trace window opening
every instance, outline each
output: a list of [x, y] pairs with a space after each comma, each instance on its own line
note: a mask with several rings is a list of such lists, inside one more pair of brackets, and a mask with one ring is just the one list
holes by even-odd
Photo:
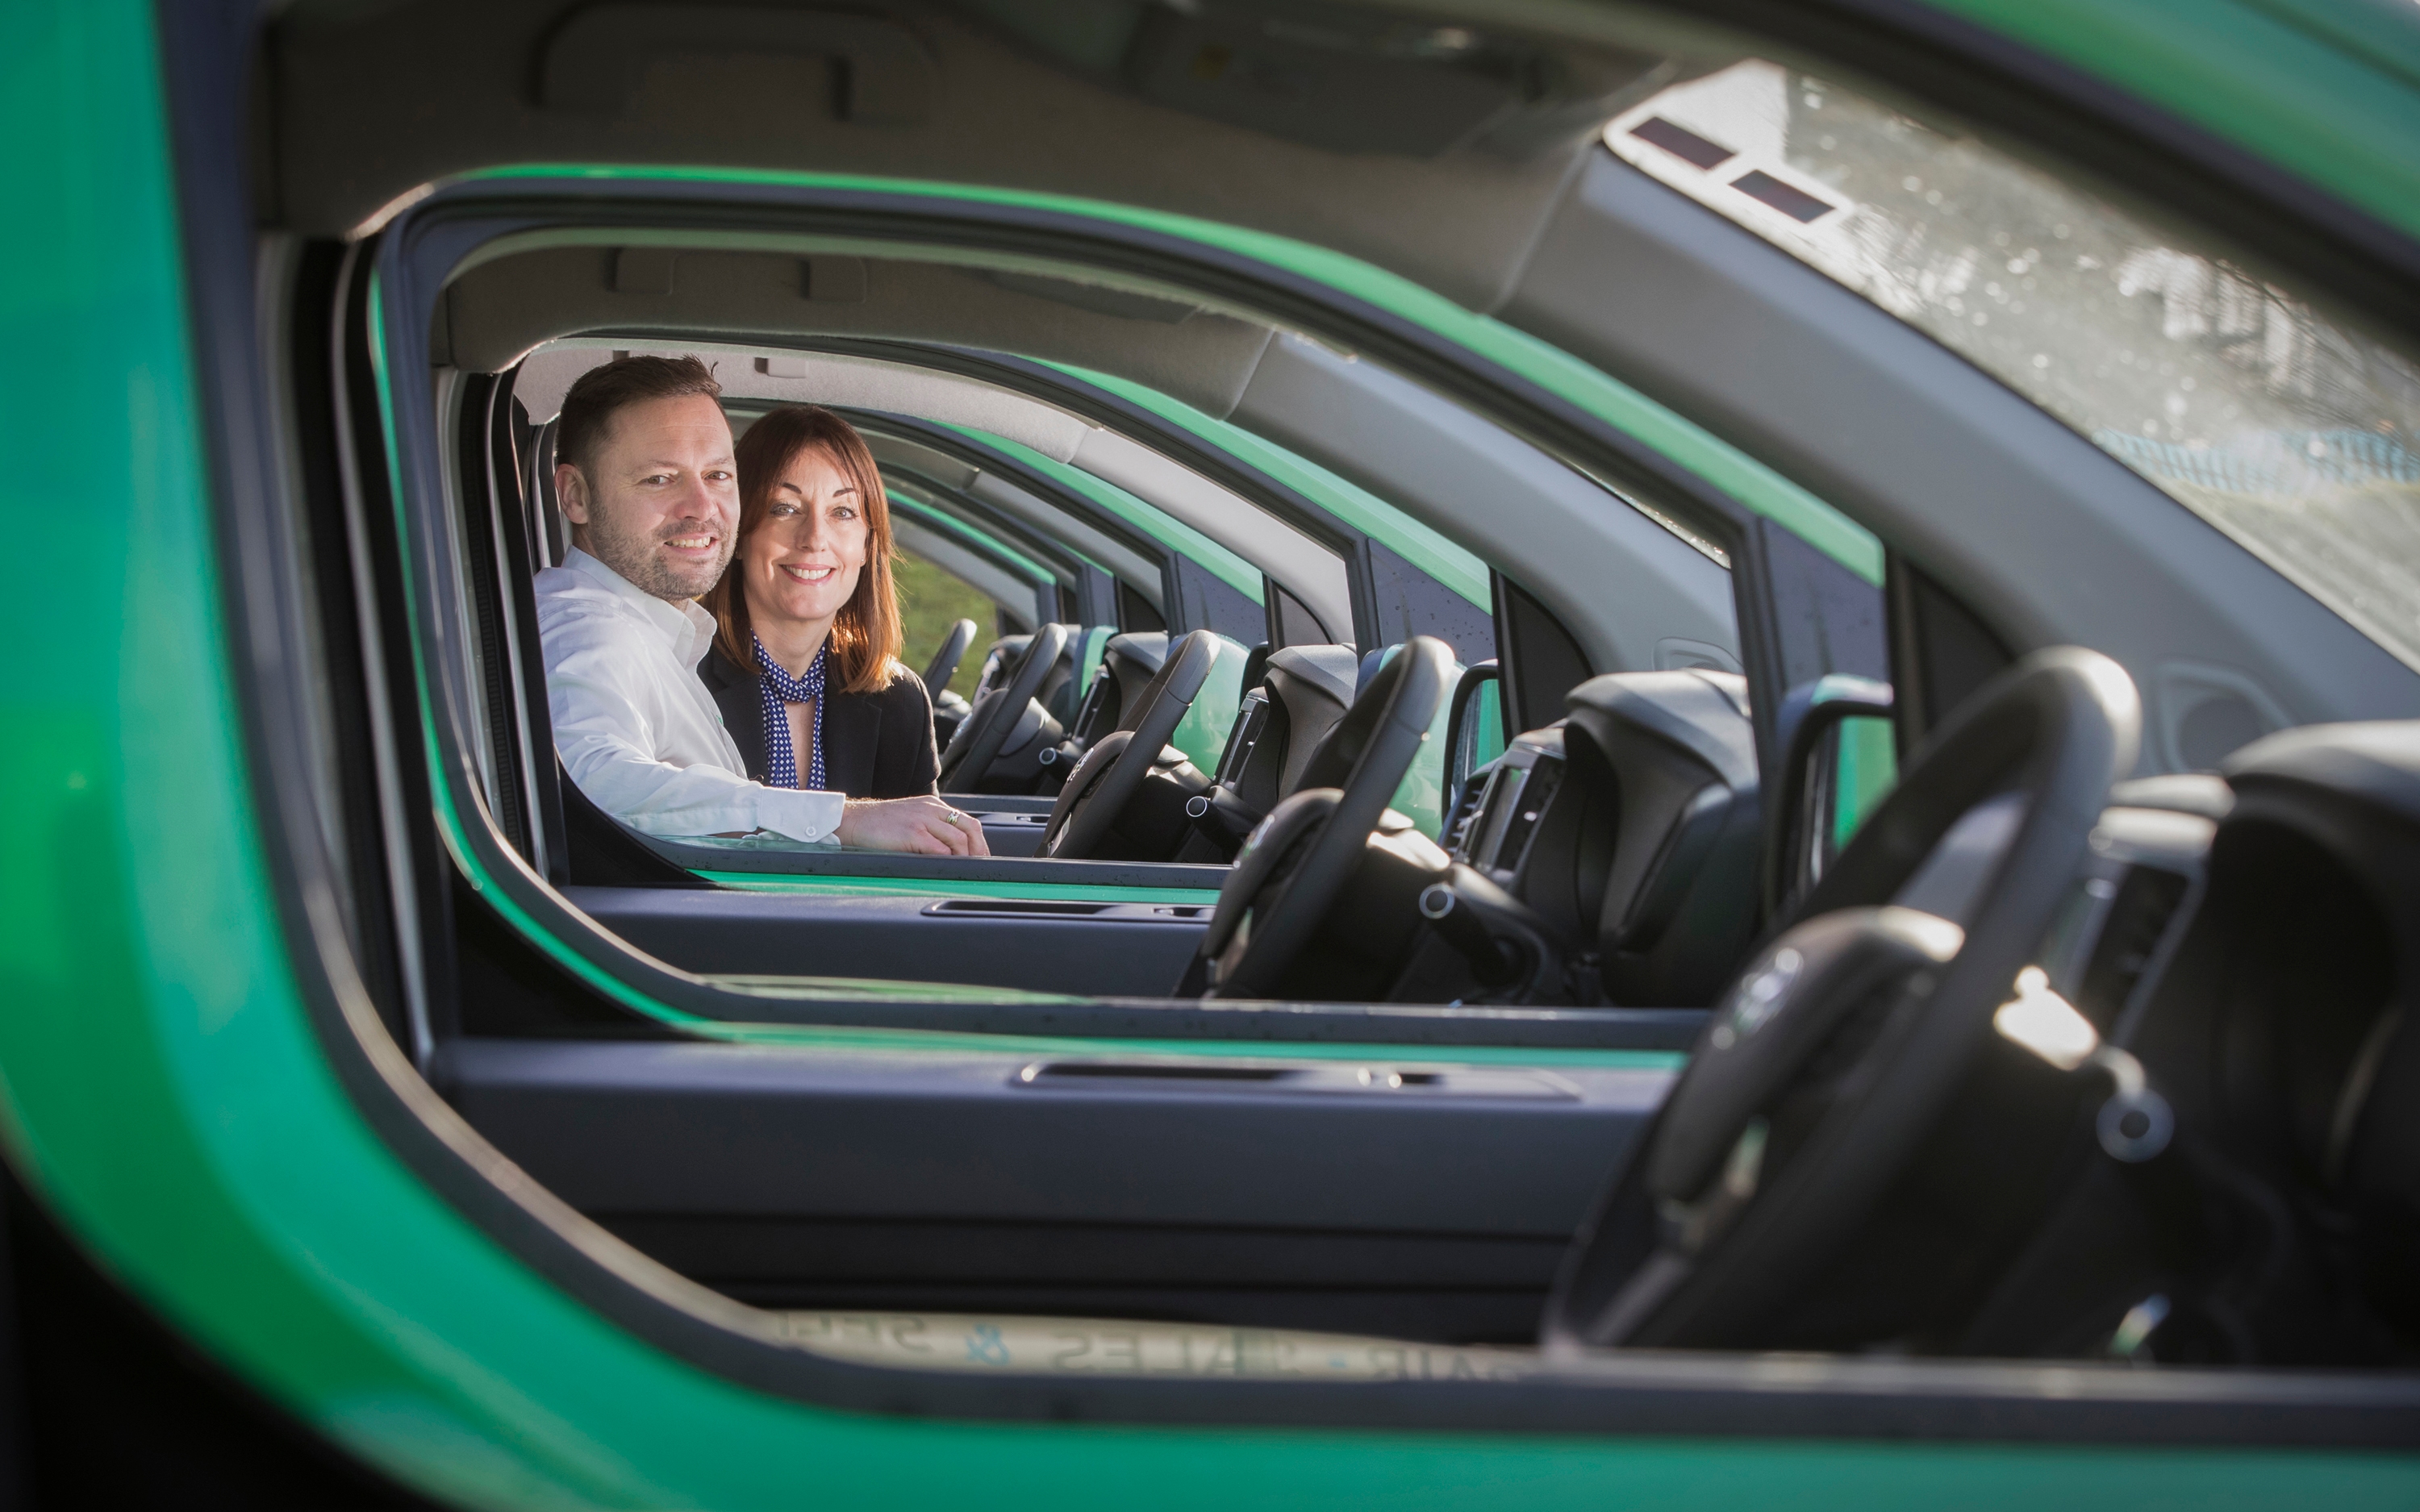
[[[1002, 606], [990, 595], [936, 563], [901, 548], [893, 566], [893, 579], [900, 598], [906, 662], [911, 668], [923, 668], [937, 653], [958, 619], [972, 619], [980, 629], [999, 624]], [[971, 699], [981, 662], [980, 654], [964, 656], [943, 690]]]

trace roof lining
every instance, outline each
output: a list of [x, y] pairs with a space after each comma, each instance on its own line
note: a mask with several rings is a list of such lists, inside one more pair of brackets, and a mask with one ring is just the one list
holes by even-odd
[[[579, 375], [610, 361], [615, 350], [737, 358], [737, 364], [715, 363], [725, 401], [760, 401], [767, 404], [820, 404], [865, 410], [922, 415], [1011, 438], [1058, 461], [1072, 461], [1089, 426], [1080, 419], [1026, 396], [964, 378], [850, 356], [813, 352], [766, 354], [762, 348], [717, 343], [554, 344], [530, 357], [514, 384], [534, 424], [558, 412], [563, 394]], [[767, 373], [766, 364], [776, 362], [799, 366], [796, 373]]]
[[1434, 157], [1311, 147], [1141, 99], [1113, 82], [1089, 80], [927, 0], [860, 0], [851, 12], [890, 19], [912, 33], [934, 70], [924, 118], [884, 125], [821, 110], [663, 61], [664, 75], [615, 110], [551, 109], [536, 94], [540, 55], [569, 8], [566, 0], [421, 0], [375, 6], [295, 4], [271, 27], [259, 117], [269, 128], [259, 195], [271, 219], [302, 235], [346, 236], [403, 197], [471, 172], [511, 163], [700, 165], [916, 177], [1113, 200], [1278, 232], [1362, 256], [1480, 309], [1500, 302], [1575, 157], [1591, 149], [1583, 133], [1528, 151], [1457, 147]]
[[[597, 347], [711, 346], [760, 353], [791, 338], [854, 337], [976, 347], [1118, 373], [1220, 417], [1231, 411], [1274, 332], [1268, 323], [1207, 307], [1216, 302], [1163, 284], [1094, 271], [1065, 261], [968, 255], [867, 257], [863, 262], [861, 297], [838, 301], [814, 297], [807, 262], [844, 239], [750, 236], [747, 246], [704, 245], [695, 237], [639, 235], [635, 228], [598, 239], [529, 246], [506, 257], [467, 258], [449, 278], [442, 300], [444, 351], [454, 365], [503, 372], [542, 347], [590, 334]], [[1194, 308], [1181, 319], [1114, 315], [1076, 301], [1090, 288]], [[617, 288], [620, 253], [642, 246], [675, 252], [654, 288]], [[1066, 299], [1037, 291], [1033, 278], [1074, 285]], [[1011, 287], [985, 276], [1010, 267], [1029, 276]], [[884, 241], [879, 248], [893, 254], [920, 249]], [[532, 242], [527, 235], [499, 240]]]

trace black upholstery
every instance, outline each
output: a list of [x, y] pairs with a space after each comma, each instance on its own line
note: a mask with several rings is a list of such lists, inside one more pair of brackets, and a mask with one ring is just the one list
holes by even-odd
[[1277, 796], [1288, 795], [1296, 789], [1311, 755], [1351, 705], [1359, 687], [1358, 657], [1349, 645], [1290, 646], [1270, 654], [1264, 677], [1272, 696], [1271, 735], [1281, 759], [1277, 779]]
[[1611, 774], [1618, 810], [1615, 847], [1598, 919], [1604, 986], [1613, 1002], [1690, 1007], [1708, 1003], [1732, 977], [1759, 925], [1758, 887], [1762, 838], [1758, 772], [1745, 680], [1733, 673], [1694, 671], [1606, 674], [1584, 683], [1569, 694], [1564, 746], [1575, 764], [1597, 761]]

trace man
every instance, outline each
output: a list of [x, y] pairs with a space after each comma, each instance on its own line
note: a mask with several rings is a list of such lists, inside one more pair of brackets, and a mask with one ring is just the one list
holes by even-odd
[[667, 837], [771, 831], [799, 841], [933, 854], [988, 855], [979, 823], [934, 796], [852, 801], [836, 793], [770, 788], [746, 779], [741, 757], [695, 669], [713, 638], [716, 622], [693, 601], [719, 580], [732, 554], [738, 507], [733, 439], [712, 374], [695, 357], [620, 359], [583, 375], [566, 394], [557, 430], [556, 494], [576, 543], [564, 565], [537, 575], [538, 614], [556, 745], [570, 776], [592, 801], [637, 829]]

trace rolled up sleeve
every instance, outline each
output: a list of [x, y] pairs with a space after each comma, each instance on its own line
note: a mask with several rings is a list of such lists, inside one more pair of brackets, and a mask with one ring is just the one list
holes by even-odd
[[644, 644], [613, 623], [592, 620], [551, 627], [547, 637], [549, 702], [556, 746], [570, 777], [597, 806], [642, 832], [668, 838], [767, 830], [804, 842], [834, 842], [845, 800], [839, 793], [769, 789], [737, 773], [707, 763], [678, 764], [653, 755], [673, 743], [652, 725]]

